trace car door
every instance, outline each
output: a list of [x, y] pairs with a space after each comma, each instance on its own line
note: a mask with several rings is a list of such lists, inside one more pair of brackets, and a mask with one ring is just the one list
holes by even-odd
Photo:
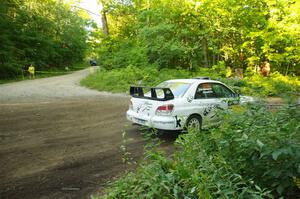
[[208, 125], [213, 124], [219, 122], [218, 111], [218, 110], [227, 109], [228, 107], [228, 99], [234, 96], [232, 91], [225, 86], [219, 83], [202, 83], [200, 84], [199, 84], [196, 90], [195, 95], [193, 102], [195, 106], [200, 107], [200, 114], [202, 115], [203, 119], [203, 125]]

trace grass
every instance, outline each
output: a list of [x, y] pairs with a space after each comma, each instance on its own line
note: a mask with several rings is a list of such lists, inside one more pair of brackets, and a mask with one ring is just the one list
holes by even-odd
[[[80, 70], [87, 68], [87, 64], [80, 63], [73, 66], [68, 70], [63, 69], [59, 68], [54, 68], [47, 70], [40, 70], [36, 71], [35, 75], [35, 79], [51, 77], [56, 76], [64, 75], [69, 74], [75, 71]], [[28, 74], [24, 75], [21, 75], [17, 77], [9, 79], [0, 79], [0, 84], [4, 84], [9, 83], [21, 81], [30, 79]]]
[[118, 92], [125, 92], [129, 90], [130, 85], [134, 85], [139, 83], [141, 81], [145, 85], [154, 86], [158, 84], [162, 81], [174, 78], [187, 78], [190, 76], [189, 72], [182, 70], [178, 71], [169, 69], [170, 70], [163, 70], [159, 71], [154, 68], [141, 69], [129, 66], [129, 67], [122, 69], [116, 69], [108, 71], [109, 70], [101, 69], [98, 73], [91, 75], [87, 78], [81, 81], [81, 84], [90, 88], [106, 91], [113, 92], [113, 93]]
[[[73, 71], [54, 71], [56, 72], [50, 71], [37, 71], [35, 74], [35, 79], [45, 78], [50, 77], [64, 75], [69, 74]], [[0, 80], [0, 84], [10, 83], [15, 82], [26, 80], [30, 80], [29, 76], [25, 75], [27, 76], [22, 77], [18, 77], [14, 79], [8, 79]]]
[[254, 96], [265, 97], [275, 96], [282, 97], [290, 96], [294, 94], [299, 96], [300, 90], [300, 84], [299, 77], [291, 77], [282, 75], [276, 72], [271, 74], [270, 77], [263, 77], [257, 74], [252, 74], [247, 76], [242, 80], [235, 78], [225, 78], [226, 73], [218, 68], [206, 69], [204, 68], [196, 72], [192, 72], [181, 69], [166, 69], [158, 70], [157, 68], [151, 67], [142, 69], [137, 67], [130, 66], [126, 68], [107, 70], [103, 69], [97, 73], [89, 76], [80, 82], [84, 86], [102, 91], [117, 92], [128, 92], [130, 86], [140, 83], [149, 86], [154, 86], [166, 80], [181, 78], [190, 78], [200, 76], [209, 76], [213, 79], [219, 80], [225, 83], [241, 94]]

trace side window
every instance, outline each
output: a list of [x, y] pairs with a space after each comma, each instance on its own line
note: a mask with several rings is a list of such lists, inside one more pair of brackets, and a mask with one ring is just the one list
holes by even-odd
[[194, 98], [196, 99], [200, 99], [213, 98], [214, 96], [214, 94], [212, 88], [212, 84], [210, 83], [203, 83], [198, 86], [196, 91], [195, 96]]
[[231, 91], [223, 85], [219, 84], [213, 84], [212, 87], [213, 92], [215, 97], [218, 98], [228, 98], [233, 96], [233, 95], [232, 91]]
[[228, 98], [233, 96], [233, 93], [227, 88], [221, 84], [213, 83], [202, 83], [204, 84], [200, 84], [197, 89], [195, 95], [195, 99], [199, 99], [216, 98]]

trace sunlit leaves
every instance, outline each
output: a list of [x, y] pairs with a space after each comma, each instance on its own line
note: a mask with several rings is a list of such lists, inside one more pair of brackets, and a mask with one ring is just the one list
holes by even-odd
[[[272, 70], [276, 70], [282, 73], [294, 73], [299, 71], [299, 49], [300, 45], [299, 18], [299, 1], [285, 0], [280, 1], [272, 0], [249, 0], [245, 1], [235, 0], [171, 0], [133, 0], [128, 3], [116, 1], [107, 1], [106, 4], [112, 8], [108, 13], [110, 24], [112, 30], [111, 36], [121, 52], [129, 49], [121, 49], [121, 44], [125, 39], [127, 43], [131, 43], [131, 48], [141, 47], [147, 51], [147, 56], [148, 64], [157, 64], [161, 67], [169, 67], [174, 68], [179, 66], [188, 69], [196, 69], [207, 65], [211, 67], [221, 61], [225, 61], [225, 66], [230, 66], [234, 68], [243, 66], [244, 68], [256, 65], [261, 65], [264, 60], [269, 59]], [[244, 53], [245, 59], [241, 61], [238, 57], [242, 49]], [[102, 60], [108, 57], [105, 53], [100, 55]], [[127, 66], [135, 63], [128, 60]], [[156, 36], [153, 34], [155, 29]], [[181, 49], [178, 51], [174, 49]]]

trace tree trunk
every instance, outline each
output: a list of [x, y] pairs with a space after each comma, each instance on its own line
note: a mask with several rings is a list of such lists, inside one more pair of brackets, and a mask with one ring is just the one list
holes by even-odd
[[208, 61], [208, 54], [207, 41], [208, 40], [204, 39], [202, 41], [202, 50], [204, 63], [204, 67], [207, 68], [209, 66]]
[[[148, 12], [147, 17], [147, 24], [149, 27], [150, 23], [150, 17]], [[150, 0], [147, 0], [147, 9], [149, 12], [150, 8]]]
[[103, 30], [104, 35], [107, 37], [109, 36], [109, 31], [107, 21], [106, 11], [103, 9], [101, 13], [101, 18], [102, 22]]
[[217, 58], [216, 54], [213, 54], [213, 58], [212, 63], [213, 66], [216, 65], [216, 56]]
[[106, 38], [107, 37], [109, 36], [109, 31], [108, 26], [106, 13], [107, 13], [105, 0], [98, 0], [98, 2], [101, 6], [102, 8], [101, 13], [101, 17], [103, 32]]
[[290, 63], [288, 64], [287, 65], [287, 66], [285, 74], [287, 76], [288, 75]]

